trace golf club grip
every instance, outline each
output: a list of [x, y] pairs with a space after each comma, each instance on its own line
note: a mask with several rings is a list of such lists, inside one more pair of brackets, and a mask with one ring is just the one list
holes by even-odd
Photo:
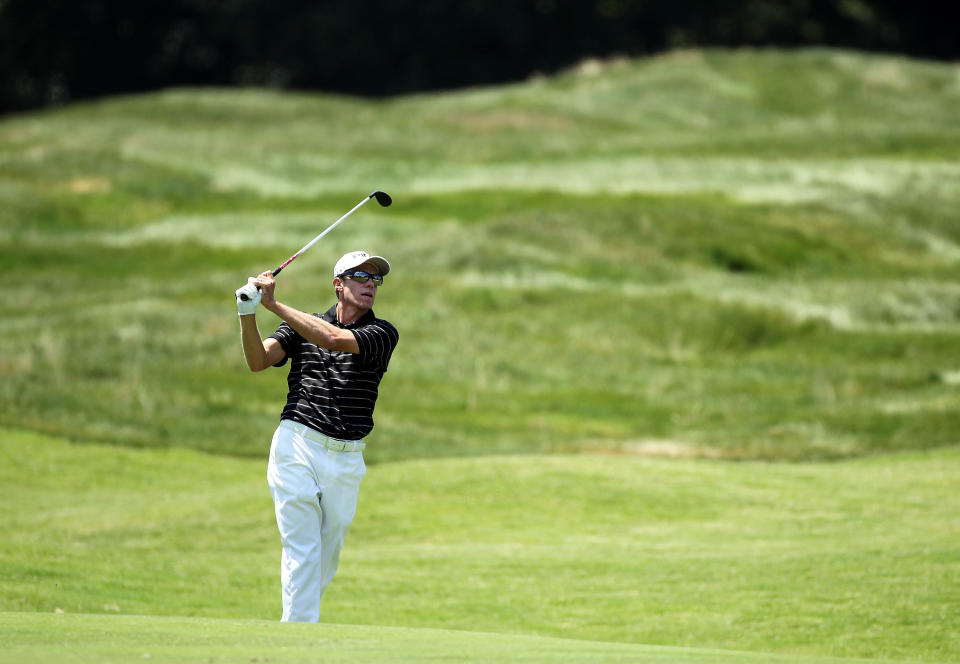
[[[271, 271], [274, 277], [291, 261], [287, 261], [287, 262]], [[245, 294], [241, 294], [240, 299], [244, 301], [249, 301], [250, 298]], [[256, 289], [261, 290], [258, 285]]]

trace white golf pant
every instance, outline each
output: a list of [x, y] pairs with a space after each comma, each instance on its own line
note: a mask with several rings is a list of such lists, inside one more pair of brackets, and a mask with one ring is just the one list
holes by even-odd
[[337, 451], [343, 444], [301, 424], [283, 420], [273, 436], [267, 473], [282, 544], [281, 571], [283, 622], [318, 622], [321, 597], [337, 570], [340, 552], [356, 511], [359, 486], [366, 472], [362, 451]]

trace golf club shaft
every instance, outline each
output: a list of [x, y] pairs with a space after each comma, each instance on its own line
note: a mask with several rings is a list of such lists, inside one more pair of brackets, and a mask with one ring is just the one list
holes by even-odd
[[[392, 201], [389, 195], [384, 192], [378, 190], [367, 196], [349, 211], [334, 222], [312, 240], [271, 272], [275, 276], [300, 255], [306, 251], [329, 232], [364, 204], [370, 199], [375, 197], [380, 205], [385, 207], [390, 205]], [[243, 300], [249, 299], [245, 294], [239, 297]]]
[[309, 249], [329, 232], [374, 196], [372, 194], [364, 198], [364, 199], [323, 231], [278, 267], [271, 272], [275, 276], [297, 257]]

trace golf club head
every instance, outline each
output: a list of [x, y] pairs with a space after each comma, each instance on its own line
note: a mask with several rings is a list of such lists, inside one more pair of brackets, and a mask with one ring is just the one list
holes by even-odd
[[377, 190], [372, 193], [371, 196], [375, 197], [377, 201], [381, 206], [386, 207], [391, 205], [392, 201], [391, 197], [385, 192]]

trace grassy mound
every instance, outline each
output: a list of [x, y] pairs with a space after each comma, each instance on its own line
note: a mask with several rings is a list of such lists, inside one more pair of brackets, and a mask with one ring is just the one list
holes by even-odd
[[[345, 251], [359, 247], [388, 255], [396, 266], [375, 310], [400, 328], [401, 342], [382, 391], [370, 461], [497, 453], [676, 450], [685, 455], [773, 459], [825, 458], [957, 444], [960, 290], [954, 279], [960, 255], [960, 134], [955, 115], [960, 93], [956, 67], [846, 52], [813, 50], [794, 52], [684, 52], [645, 60], [590, 63], [560, 76], [516, 85], [377, 101], [250, 90], [173, 90], [0, 120], [0, 260], [19, 281], [8, 295], [0, 330], [0, 423], [59, 435], [138, 446], [183, 446], [218, 453], [259, 456], [286, 392], [282, 372], [251, 377], [244, 368], [231, 292], [250, 274], [275, 266], [375, 187], [388, 190], [397, 201], [391, 209], [365, 208], [283, 273], [279, 297], [304, 310], [325, 310], [333, 300], [328, 267]], [[267, 335], [279, 321], [264, 313], [260, 329]]]

